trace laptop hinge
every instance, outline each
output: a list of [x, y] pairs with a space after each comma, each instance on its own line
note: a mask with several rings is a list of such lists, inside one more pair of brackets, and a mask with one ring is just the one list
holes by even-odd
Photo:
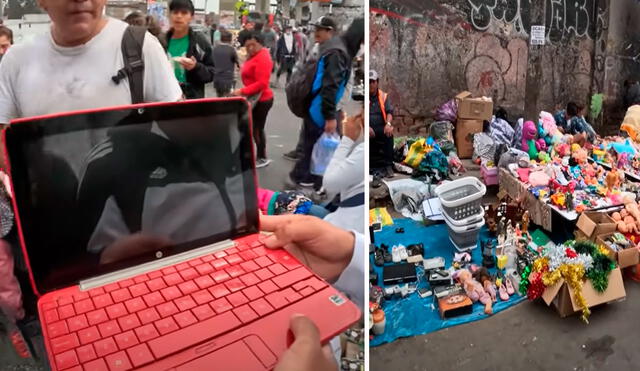
[[145, 273], [173, 265], [205, 255], [209, 254], [235, 246], [235, 243], [231, 240], [226, 240], [217, 243], [205, 246], [179, 254], [124, 269], [114, 272], [80, 281], [79, 285], [81, 292], [116, 282]]

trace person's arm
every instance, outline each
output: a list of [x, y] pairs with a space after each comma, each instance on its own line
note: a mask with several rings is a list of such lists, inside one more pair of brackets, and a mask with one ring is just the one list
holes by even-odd
[[[0, 65], [0, 132], [6, 128], [11, 120], [18, 116], [17, 100], [14, 94], [14, 79], [17, 71], [15, 67], [14, 55], [12, 54], [10, 49], [4, 56]], [[4, 150], [0, 147], [0, 169], [5, 169], [7, 165]], [[4, 136], [0, 136], [0, 140], [4, 141]], [[4, 144], [2, 141], [2, 146], [4, 149]]]
[[322, 103], [321, 109], [325, 120], [336, 120], [336, 98], [340, 85], [344, 81], [345, 75], [348, 69], [345, 59], [340, 53], [336, 52], [328, 54], [324, 58], [324, 73], [319, 94], [321, 95]]
[[385, 102], [386, 120], [384, 130], [385, 135], [389, 136], [389, 137], [393, 135], [393, 131], [394, 129], [392, 125], [393, 119], [393, 108], [390, 102], [390, 100], [388, 96]]
[[145, 62], [144, 77], [144, 102], [169, 102], [178, 101], [183, 98], [183, 94], [176, 78], [172, 67], [158, 39], [147, 33], [143, 47], [143, 53]]
[[255, 94], [259, 93], [268, 88], [273, 64], [270, 60], [265, 58], [257, 63], [254, 72], [256, 76], [255, 82], [244, 87], [240, 89], [240, 93], [244, 96], [251, 96]]
[[364, 308], [364, 287], [363, 278], [365, 274], [364, 256], [365, 258], [364, 248], [365, 244], [363, 235], [354, 231], [353, 232], [355, 239], [353, 256], [348, 266], [342, 273], [337, 281], [332, 285], [337, 289], [347, 294], [352, 301], [360, 308]]
[[212, 47], [210, 43], [204, 38], [196, 34], [194, 37], [196, 43], [204, 50], [204, 55], [201, 61], [196, 61], [195, 67], [191, 71], [192, 76], [194, 76], [197, 81], [203, 84], [213, 81], [215, 71], [213, 58]]
[[351, 185], [361, 182], [364, 176], [363, 170], [364, 164], [364, 145], [360, 144], [353, 149], [354, 141], [345, 135], [342, 139], [331, 160], [327, 168], [323, 177], [323, 186], [329, 195], [334, 195], [339, 193]]

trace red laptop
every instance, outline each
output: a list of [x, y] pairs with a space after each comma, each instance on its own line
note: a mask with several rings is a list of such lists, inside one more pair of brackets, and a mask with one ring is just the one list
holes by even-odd
[[250, 112], [245, 99], [212, 99], [168, 104], [148, 104], [17, 120], [5, 131], [6, 149], [10, 164], [16, 213], [23, 251], [29, 268], [32, 285], [39, 298], [38, 307], [48, 356], [52, 370], [126, 370], [130, 369], [165, 370], [270, 370], [292, 341], [288, 323], [293, 313], [307, 314], [319, 327], [322, 340], [327, 341], [361, 318], [359, 308], [283, 250], [267, 250], [260, 238]]

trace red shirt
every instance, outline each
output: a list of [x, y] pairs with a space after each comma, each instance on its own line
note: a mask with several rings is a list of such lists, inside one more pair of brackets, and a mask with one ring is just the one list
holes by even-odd
[[241, 90], [242, 95], [247, 96], [251, 96], [261, 92], [263, 92], [258, 101], [267, 101], [273, 98], [273, 93], [269, 86], [270, 82], [270, 78], [273, 66], [270, 54], [268, 48], [262, 48], [257, 54], [246, 60], [241, 69], [241, 78], [244, 86]]

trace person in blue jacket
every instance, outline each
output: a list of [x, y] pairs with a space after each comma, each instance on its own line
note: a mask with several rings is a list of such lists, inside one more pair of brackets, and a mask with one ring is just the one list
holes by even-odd
[[311, 91], [312, 98], [307, 117], [303, 121], [303, 146], [302, 156], [298, 159], [294, 168], [290, 174], [290, 185], [319, 188], [322, 182], [320, 177], [314, 176], [310, 172], [311, 155], [315, 144], [323, 132], [332, 133], [338, 130], [338, 116], [337, 105], [344, 94], [346, 85], [350, 76], [351, 62], [357, 53], [364, 39], [364, 19], [356, 19], [342, 36], [334, 35], [337, 26], [334, 20], [326, 16], [322, 16], [313, 25], [315, 29], [314, 34], [318, 47], [319, 62]]

